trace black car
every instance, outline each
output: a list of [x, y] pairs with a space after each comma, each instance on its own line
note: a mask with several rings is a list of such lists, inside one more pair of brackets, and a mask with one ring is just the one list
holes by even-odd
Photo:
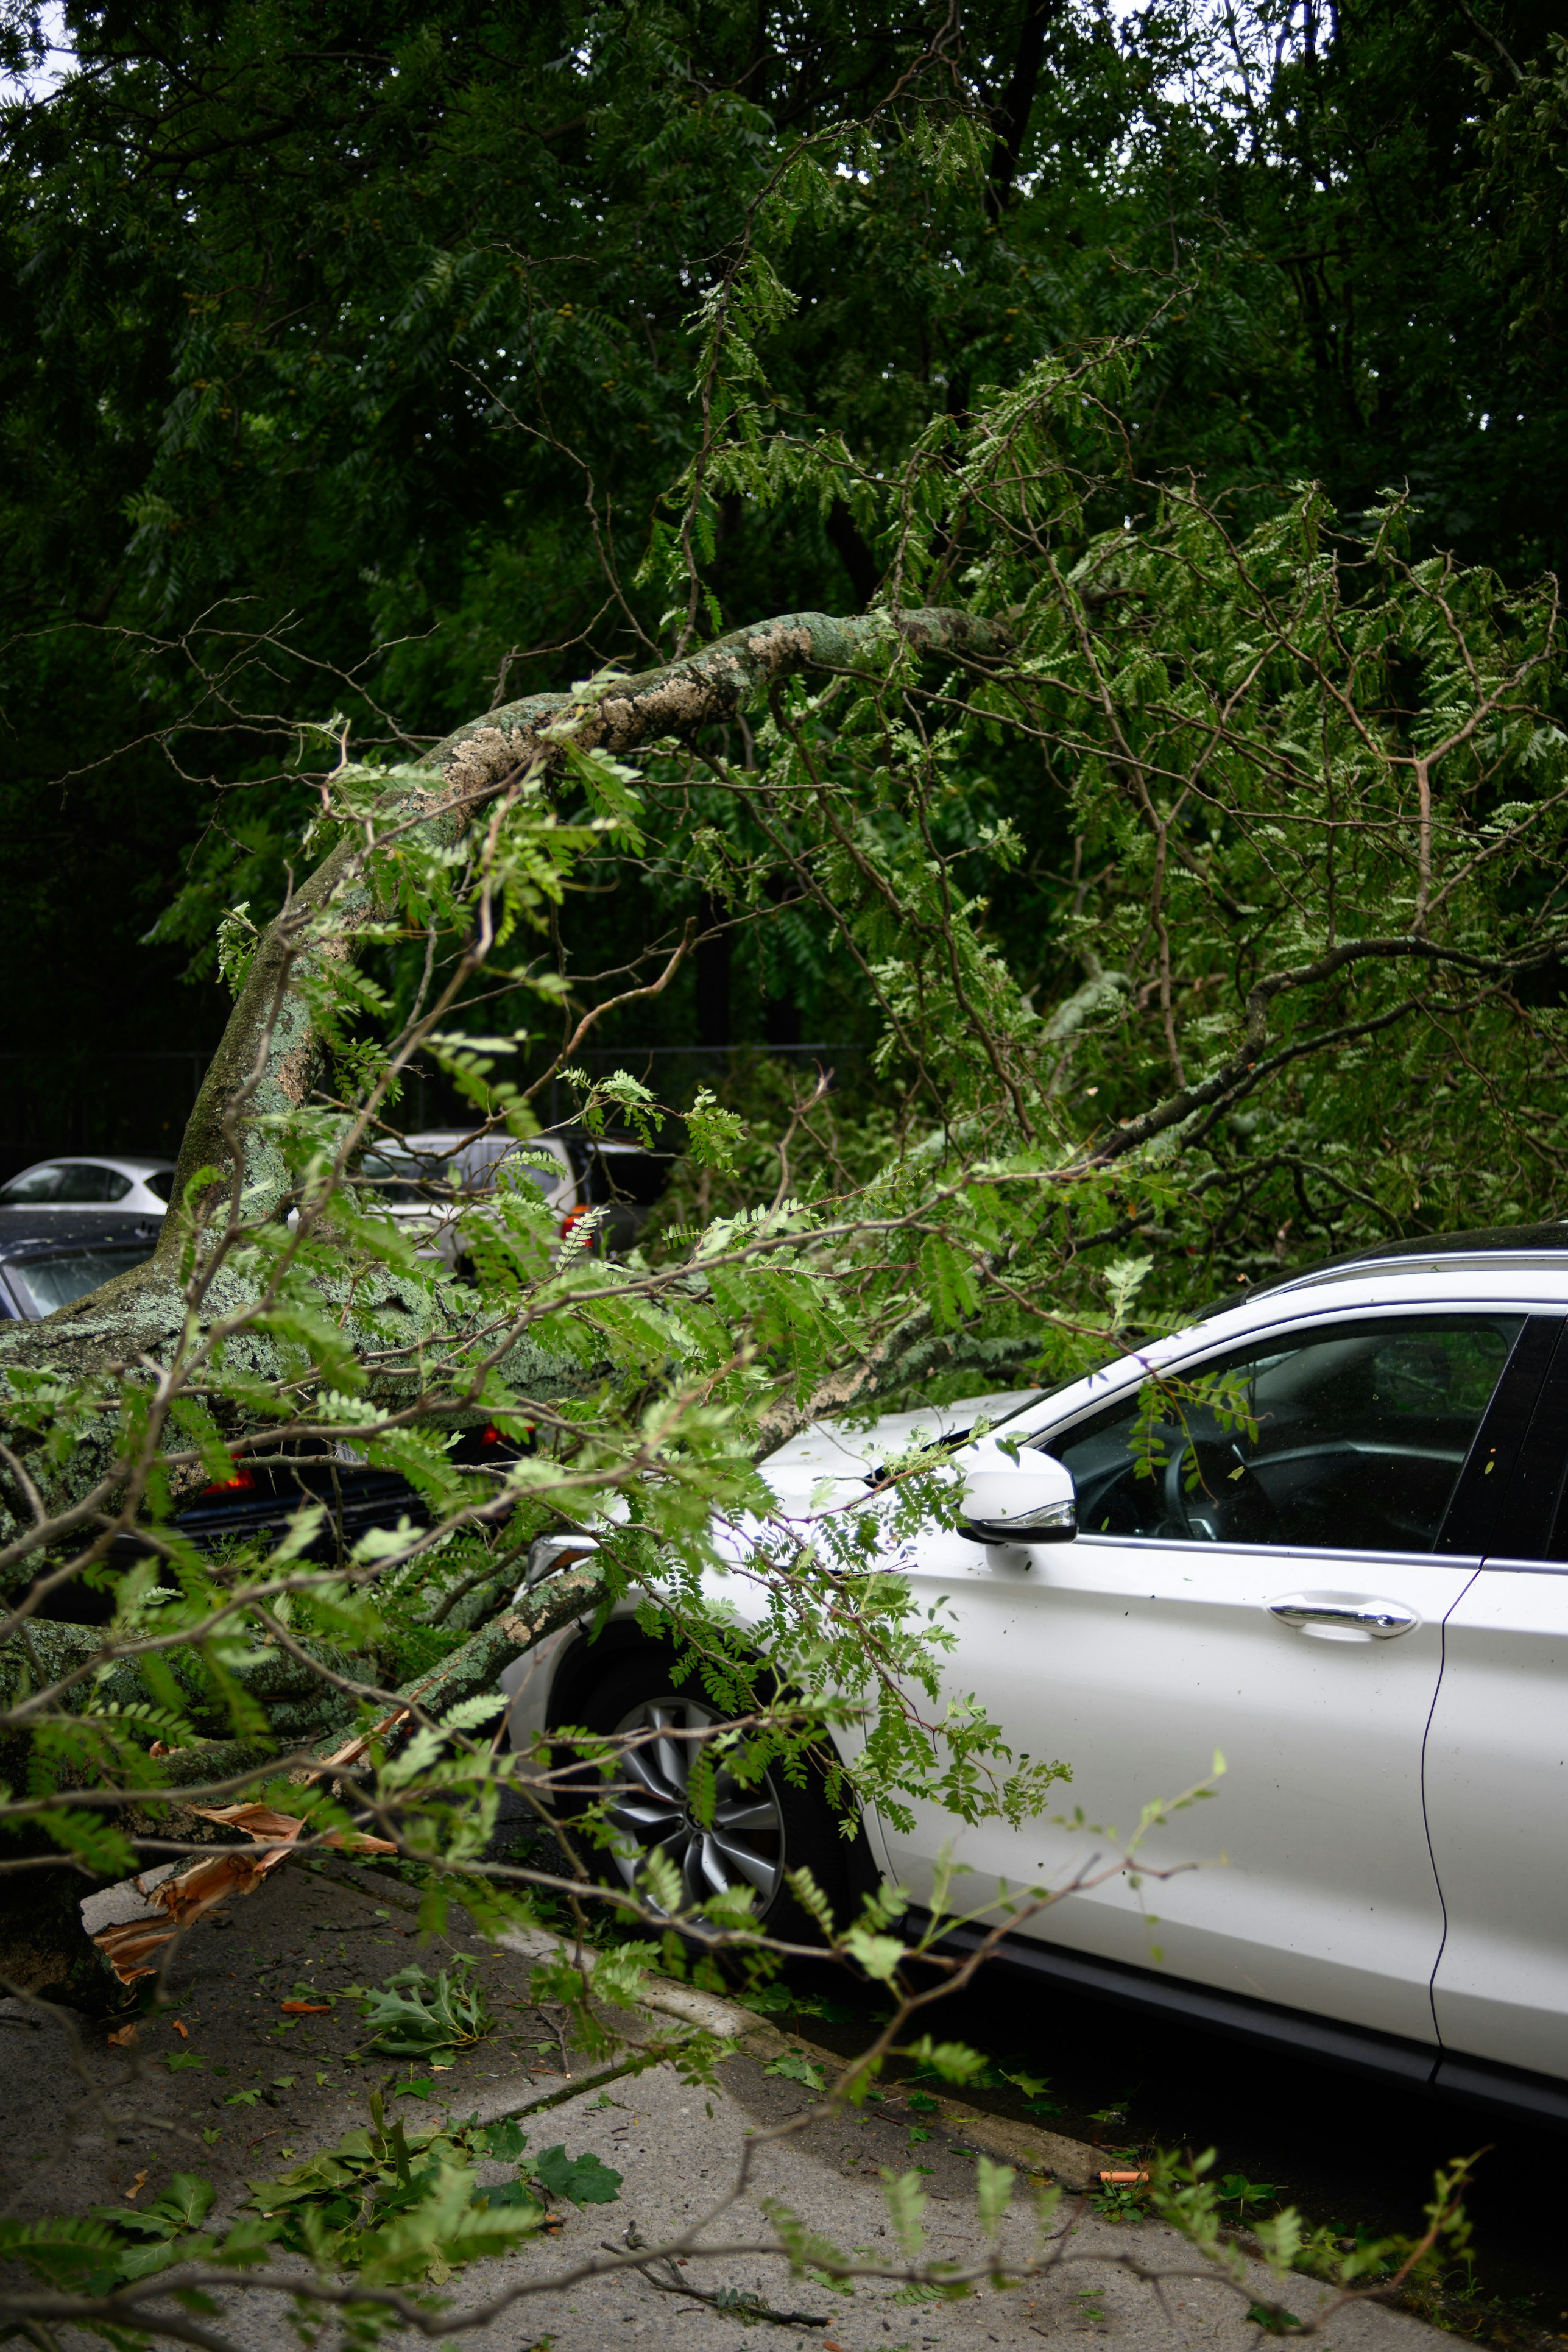
[[71, 1304], [114, 1276], [140, 1265], [153, 1254], [161, 1228], [159, 1221], [134, 1213], [117, 1213], [106, 1207], [76, 1209], [0, 1206], [0, 1319], [36, 1320]]
[[[417, 1491], [399, 1475], [324, 1444], [291, 1444], [277, 1459], [262, 1454], [237, 1461], [232, 1479], [210, 1485], [189, 1502], [174, 1521], [183, 1536], [204, 1550], [240, 1541], [280, 1539], [302, 1504], [321, 1503], [327, 1515], [310, 1556], [330, 1560], [349, 1550], [368, 1528], [428, 1524], [428, 1509]], [[154, 1221], [105, 1212], [50, 1211], [46, 1217], [21, 1208], [0, 1208], [0, 1319], [35, 1320], [80, 1299], [113, 1276], [147, 1261], [156, 1245], [161, 1225]], [[54, 1594], [43, 1613], [56, 1622], [99, 1622], [111, 1613], [109, 1595], [73, 1585]], [[451, 1454], [462, 1465], [499, 1464], [518, 1454], [517, 1443], [489, 1425], [462, 1432]], [[146, 1549], [131, 1535], [116, 1540], [118, 1559], [140, 1556]]]

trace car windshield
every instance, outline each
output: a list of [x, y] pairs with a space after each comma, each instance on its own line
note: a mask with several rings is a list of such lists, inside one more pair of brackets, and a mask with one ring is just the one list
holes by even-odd
[[20, 1293], [34, 1317], [42, 1317], [79, 1299], [114, 1276], [144, 1263], [152, 1254], [153, 1243], [145, 1240], [137, 1244], [63, 1251], [31, 1260], [15, 1261], [6, 1268], [12, 1287]]
[[563, 1182], [563, 1171], [552, 1157], [524, 1157], [525, 1148], [496, 1150], [482, 1144], [448, 1152], [419, 1151], [397, 1145], [384, 1145], [364, 1154], [359, 1169], [359, 1180], [395, 1203], [449, 1197], [455, 1190], [468, 1196], [493, 1189], [499, 1171], [504, 1169], [503, 1181], [531, 1183], [547, 1195]]

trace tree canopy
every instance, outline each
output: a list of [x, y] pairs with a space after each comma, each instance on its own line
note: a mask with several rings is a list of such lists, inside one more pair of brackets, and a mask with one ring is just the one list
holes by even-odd
[[[1084, 510], [1089, 530], [1190, 474], [1243, 530], [1311, 478], [1349, 529], [1407, 485], [1413, 551], [1449, 549], [1517, 587], [1562, 556], [1562, 231], [1552, 156], [1563, 69], [1543, 7], [1106, 8], [1036, 0], [945, 10], [739, 5], [335, 9], [261, 6], [69, 9], [70, 71], [47, 99], [13, 105], [5, 121], [5, 612], [6, 995], [19, 1035], [210, 1045], [224, 1019], [213, 942], [226, 907], [275, 907], [310, 801], [311, 729], [339, 714], [357, 750], [439, 737], [457, 715], [616, 660], [637, 668], [758, 615], [902, 597], [892, 480], [1045, 360], [1127, 342], [1132, 358], [1120, 409], [1142, 491], [1119, 481]], [[786, 919], [773, 958], [719, 940], [675, 978], [658, 1012], [661, 1038], [870, 1038], [856, 998]], [[1044, 1003], [1082, 979], [1058, 916], [1073, 897], [1074, 830], [1050, 794], [1014, 810], [1030, 856], [996, 909]], [[607, 967], [645, 903], [630, 886], [574, 909], [580, 970]], [[775, 452], [765, 494], [736, 453], [763, 441]], [[18, 67], [37, 30], [24, 8], [8, 37]], [[644, 1043], [646, 1013], [601, 1033]]]

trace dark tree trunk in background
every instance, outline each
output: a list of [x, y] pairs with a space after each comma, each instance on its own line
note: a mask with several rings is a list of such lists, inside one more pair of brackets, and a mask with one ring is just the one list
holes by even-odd
[[856, 604], [868, 608], [880, 580], [880, 572], [874, 554], [856, 523], [847, 504], [841, 499], [835, 499], [827, 511], [826, 532], [848, 577]]
[[798, 1045], [801, 1042], [801, 1017], [798, 1005], [790, 999], [764, 1000], [763, 1010], [763, 1027], [764, 1040], [769, 1045], [785, 1047]]
[[990, 163], [984, 201], [987, 216], [994, 224], [1011, 201], [1043, 62], [1046, 34], [1062, 12], [1066, 0], [1025, 0], [1025, 8], [1013, 71], [996, 116], [996, 135]]
[[731, 942], [728, 931], [716, 929], [728, 919], [724, 905], [705, 892], [699, 902], [699, 932], [717, 934], [700, 938], [695, 951], [697, 1023], [700, 1045], [712, 1048], [726, 1047], [731, 1042], [730, 980]]

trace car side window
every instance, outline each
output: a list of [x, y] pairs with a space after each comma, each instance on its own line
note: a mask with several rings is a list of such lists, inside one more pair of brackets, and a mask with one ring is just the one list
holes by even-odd
[[0, 1192], [0, 1200], [6, 1203], [27, 1204], [54, 1199], [63, 1171], [58, 1164], [47, 1163], [26, 1171], [9, 1181]]
[[1452, 1313], [1359, 1318], [1226, 1351], [1120, 1401], [1047, 1444], [1076, 1479], [1081, 1533], [1194, 1541], [1415, 1551], [1432, 1549], [1473, 1439], [1524, 1321], [1521, 1316]]
[[64, 1164], [59, 1171], [60, 1181], [52, 1196], [58, 1202], [100, 1203], [120, 1200], [132, 1190], [132, 1180], [120, 1171], [102, 1164], [81, 1162]]

